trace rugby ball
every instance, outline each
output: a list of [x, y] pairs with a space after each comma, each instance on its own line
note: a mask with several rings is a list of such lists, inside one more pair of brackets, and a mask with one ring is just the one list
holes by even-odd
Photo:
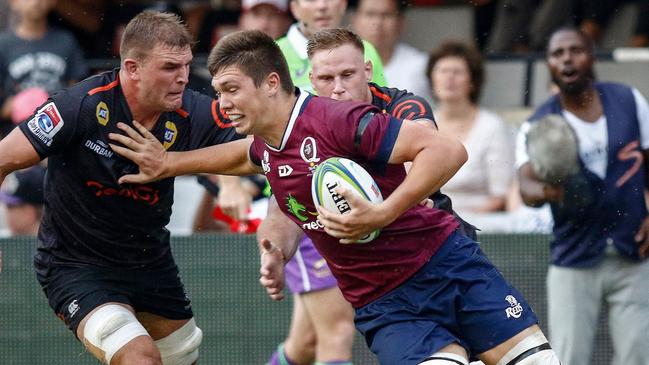
[[[314, 172], [311, 186], [312, 198], [315, 204], [333, 212], [337, 212], [343, 214], [350, 212], [351, 208], [347, 201], [340, 195], [335, 192], [335, 189], [340, 186], [373, 203], [379, 203], [383, 201], [383, 198], [377, 184], [367, 171], [361, 166], [355, 162], [346, 158], [332, 157], [319, 164]], [[359, 243], [366, 243], [372, 241], [380, 234], [380, 230], [376, 230], [356, 242]]]

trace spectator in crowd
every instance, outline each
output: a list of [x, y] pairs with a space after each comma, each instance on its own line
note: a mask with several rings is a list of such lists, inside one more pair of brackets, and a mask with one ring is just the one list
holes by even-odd
[[[524, 202], [531, 207], [550, 202], [554, 222], [550, 266], [547, 277], [549, 328], [551, 342], [564, 363], [572, 365], [590, 365], [601, 303], [607, 303], [609, 310], [608, 318], [614, 350], [613, 364], [637, 365], [649, 364], [649, 262], [649, 220], [644, 193], [647, 188], [647, 164], [649, 153], [649, 104], [637, 89], [617, 83], [596, 82], [593, 68], [595, 60], [592, 40], [576, 28], [562, 28], [552, 34], [547, 49], [547, 64], [552, 78], [560, 91], [540, 106], [520, 130], [516, 148], [521, 194]], [[579, 173], [558, 184], [541, 181], [531, 164], [526, 148], [526, 135], [530, 125], [549, 114], [560, 114], [576, 133], [580, 169]]]
[[404, 30], [405, 22], [404, 14], [409, 4], [407, 0], [360, 0], [352, 16], [352, 25], [355, 32], [375, 46], [381, 58], [383, 65], [383, 70], [388, 86], [397, 88], [411, 92], [428, 100], [432, 98], [425, 71], [428, 58], [426, 54], [412, 46], [400, 41], [400, 36]]
[[434, 97], [437, 102], [436, 117], [439, 130], [443, 134], [457, 138], [462, 141], [469, 154], [468, 162], [444, 185], [442, 191], [450, 197], [453, 202], [453, 207], [461, 216], [470, 213], [486, 213], [504, 210], [507, 194], [513, 175], [513, 142], [506, 124], [495, 114], [479, 106], [479, 99], [484, 77], [484, 70], [481, 57], [476, 48], [461, 42], [448, 41], [432, 52], [427, 67], [427, 73], [430, 77]]
[[288, 12], [288, 0], [242, 0], [242, 13], [239, 19], [239, 28], [242, 30], [260, 30], [272, 37], [273, 39], [277, 39], [286, 34], [292, 20]]
[[[281, 38], [277, 42], [287, 60], [294, 84], [309, 91], [313, 91], [309, 78], [311, 67], [308, 59], [306, 47], [309, 38], [316, 32], [323, 29], [334, 28], [340, 26], [347, 7], [347, 0], [314, 1], [310, 0], [290, 0], [290, 9], [297, 22], [290, 27], [286, 36]], [[380, 85], [386, 85], [381, 59], [373, 45], [364, 40], [366, 62], [371, 60], [373, 69], [372, 81]]]
[[38, 231], [42, 215], [44, 200], [43, 188], [45, 175], [45, 168], [39, 165], [23, 170], [17, 171], [7, 177], [3, 183], [0, 192], [0, 202], [4, 203], [6, 211], [5, 217], [8, 229], [12, 236], [36, 236]]
[[34, 109], [48, 97], [44, 95], [70, 85], [86, 76], [88, 72], [81, 50], [72, 34], [66, 31], [50, 27], [47, 18], [48, 14], [55, 4], [55, 0], [9, 0], [10, 7], [17, 16], [17, 23], [14, 29], [3, 32], [0, 36], [0, 117], [2, 125], [2, 134], [6, 134], [14, 125], [33, 113]]

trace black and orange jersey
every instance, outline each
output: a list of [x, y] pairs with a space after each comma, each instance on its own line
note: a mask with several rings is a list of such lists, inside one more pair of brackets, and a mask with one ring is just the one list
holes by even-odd
[[[143, 185], [118, 185], [117, 180], [123, 175], [138, 172], [138, 166], [113, 152], [109, 145], [108, 133], [124, 133], [115, 126], [119, 121], [131, 125], [133, 118], [119, 83], [118, 69], [89, 78], [69, 88], [56, 93], [27, 121], [19, 126], [42, 158], [48, 158], [48, 169], [44, 191], [46, 203], [39, 236], [39, 244], [35, 259], [37, 268], [51, 264], [138, 267], [158, 264], [170, 259], [169, 232], [165, 227], [169, 222], [173, 200], [174, 179], [170, 178]], [[182, 109], [162, 113], [152, 132], [168, 151], [191, 150], [240, 138], [229, 125], [217, 107], [217, 102], [211, 98], [191, 90], [184, 90]]]
[[381, 109], [383, 113], [390, 114], [396, 118], [413, 120], [420, 119], [428, 119], [435, 122], [432, 109], [428, 102], [424, 99], [407, 91], [394, 88], [383, 87], [373, 83], [369, 83], [369, 87], [372, 95], [372, 99], [371, 104]]

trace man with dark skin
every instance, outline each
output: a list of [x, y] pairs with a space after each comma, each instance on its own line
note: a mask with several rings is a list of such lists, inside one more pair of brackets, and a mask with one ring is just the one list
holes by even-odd
[[[649, 275], [649, 227], [644, 194], [647, 188], [647, 158], [649, 150], [649, 105], [637, 89], [615, 83], [596, 82], [593, 68], [595, 60], [591, 41], [581, 31], [565, 27], [555, 32], [548, 43], [547, 65], [559, 92], [538, 108], [528, 122], [523, 125], [517, 141], [517, 164], [519, 171], [521, 196], [527, 205], [537, 206], [550, 202], [554, 220], [551, 262], [547, 278], [550, 339], [559, 356], [567, 365], [586, 365], [590, 362], [600, 303], [605, 300], [609, 307], [609, 325], [615, 350], [613, 364], [649, 364], [649, 286], [646, 279]], [[547, 184], [536, 176], [525, 147], [526, 134], [531, 124], [550, 114], [560, 114], [575, 131], [578, 141], [580, 172], [559, 184]]]

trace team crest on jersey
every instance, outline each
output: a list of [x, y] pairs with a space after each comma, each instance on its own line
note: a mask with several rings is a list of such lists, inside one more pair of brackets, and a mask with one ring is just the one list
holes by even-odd
[[523, 310], [523, 309], [521, 305], [514, 296], [510, 295], [505, 296], [505, 300], [509, 303], [510, 307], [506, 308], [505, 313], [506, 311], [507, 318], [512, 318], [510, 317], [516, 318], [516, 319], [521, 317]]
[[53, 102], [49, 102], [45, 106], [38, 110], [34, 117], [28, 122], [28, 127], [31, 133], [43, 143], [47, 146], [51, 146], [54, 137], [64, 125], [64, 122], [56, 106]]
[[315, 165], [321, 160], [317, 155], [317, 147], [316, 142], [314, 138], [309, 136], [304, 139], [301, 146], [300, 150], [300, 154], [303, 160], [309, 164], [309, 170], [311, 175], [317, 166]]
[[107, 106], [105, 102], [102, 101], [97, 104], [96, 109], [96, 117], [99, 124], [103, 126], [106, 126], [109, 120], [109, 111]]
[[165, 128], [163, 140], [163, 147], [167, 150], [173, 145], [176, 139], [178, 132], [176, 125], [172, 122], [168, 120], [165, 124]]
[[261, 163], [264, 174], [268, 174], [269, 173], [271, 169], [269, 161], [269, 152], [266, 150], [264, 150], [263, 157]]

